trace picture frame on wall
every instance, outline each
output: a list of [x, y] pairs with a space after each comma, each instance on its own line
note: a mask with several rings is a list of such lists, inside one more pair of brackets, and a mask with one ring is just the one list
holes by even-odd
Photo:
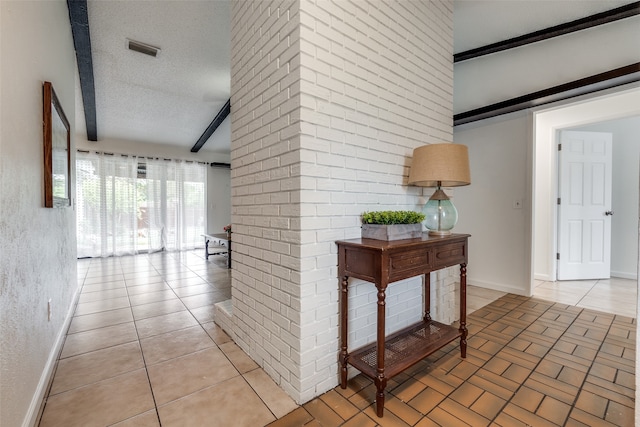
[[44, 147], [44, 203], [46, 208], [59, 208], [71, 206], [71, 192], [70, 135], [70, 125], [54, 90], [52, 83], [45, 81], [43, 85], [43, 125]]

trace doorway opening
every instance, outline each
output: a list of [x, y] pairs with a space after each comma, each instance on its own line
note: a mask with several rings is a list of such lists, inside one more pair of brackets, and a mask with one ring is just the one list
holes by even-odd
[[[640, 117], [640, 87], [625, 90], [600, 96], [535, 112], [533, 116], [533, 142], [531, 150], [530, 164], [532, 169], [531, 193], [532, 201], [532, 261], [533, 273], [530, 284], [532, 292], [535, 280], [556, 281], [558, 266], [556, 256], [558, 251], [557, 238], [558, 233], [557, 218], [557, 184], [558, 180], [557, 157], [557, 136], [562, 129], [595, 128], [604, 123], [625, 118]], [[633, 236], [633, 251], [629, 254], [635, 265], [634, 272], [637, 272], [637, 253], [638, 203], [635, 203], [635, 208], [632, 214], [633, 230], [623, 230], [629, 235]], [[636, 172], [634, 177], [625, 177], [628, 187], [622, 191], [627, 195], [633, 193], [637, 201], [638, 191], [638, 155], [635, 154], [635, 164]], [[640, 145], [640, 135], [636, 135], [635, 143]]]

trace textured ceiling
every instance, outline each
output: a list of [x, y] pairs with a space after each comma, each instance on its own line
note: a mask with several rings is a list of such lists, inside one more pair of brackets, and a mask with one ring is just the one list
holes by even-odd
[[572, 21], [632, 3], [637, 0], [455, 0], [454, 5], [454, 54], [480, 47]]
[[[114, 1], [110, 0], [88, 0], [88, 9], [95, 81], [98, 140], [118, 139], [130, 141], [169, 144], [189, 150], [195, 143], [230, 97], [230, 0], [199, 1], [195, 0], [169, 1], [145, 0]], [[579, 0], [550, 1], [538, 0], [520, 0], [498, 1], [466, 0], [454, 2], [454, 45], [456, 53], [500, 41], [614, 8], [633, 1], [603, 0], [599, 1]], [[229, 153], [230, 137], [230, 117], [228, 117], [200, 151]], [[161, 48], [159, 55], [154, 58], [126, 49], [127, 38]], [[78, 86], [77, 97], [77, 131], [86, 135], [81, 94]]]
[[[94, 0], [88, 2], [88, 11], [95, 81], [98, 140], [116, 139], [177, 145], [190, 149], [230, 97], [230, 1], [104, 1]], [[204, 146], [203, 151], [229, 151], [230, 128], [227, 120]], [[156, 58], [126, 49], [128, 38], [161, 48]], [[84, 125], [84, 116], [78, 123]]]

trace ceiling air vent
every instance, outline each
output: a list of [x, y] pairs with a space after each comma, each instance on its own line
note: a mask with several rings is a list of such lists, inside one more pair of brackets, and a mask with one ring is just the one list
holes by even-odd
[[154, 57], [158, 55], [160, 51], [160, 48], [140, 42], [128, 39], [127, 40], [127, 48], [134, 51]]

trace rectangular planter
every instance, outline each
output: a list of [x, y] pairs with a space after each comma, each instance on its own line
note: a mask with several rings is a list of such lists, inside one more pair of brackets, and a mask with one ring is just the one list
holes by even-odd
[[395, 224], [391, 225], [371, 224], [363, 224], [361, 230], [361, 237], [366, 238], [386, 241], [418, 238], [422, 236], [422, 223], [416, 224]]

